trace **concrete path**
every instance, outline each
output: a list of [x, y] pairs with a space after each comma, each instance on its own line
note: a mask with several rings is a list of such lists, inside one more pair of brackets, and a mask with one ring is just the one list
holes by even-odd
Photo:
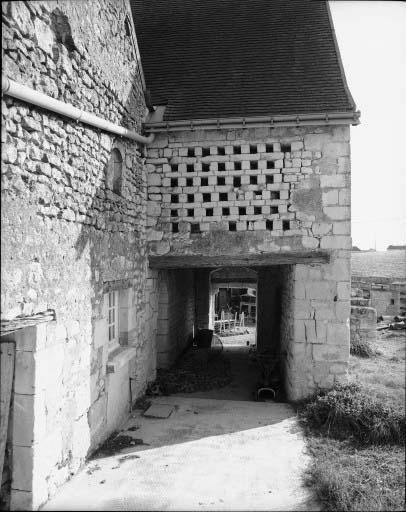
[[310, 458], [304, 452], [304, 440], [292, 409], [286, 404], [192, 398], [173, 396], [154, 399], [153, 404], [166, 404], [175, 408], [168, 419], [145, 418], [138, 411], [131, 419], [123, 432], [148, 444], [127, 448], [113, 456], [90, 461], [82, 471], [62, 488], [56, 496], [45, 506], [44, 510], [211, 510], [317, 510], [313, 503], [308, 489], [303, 486], [303, 474]]

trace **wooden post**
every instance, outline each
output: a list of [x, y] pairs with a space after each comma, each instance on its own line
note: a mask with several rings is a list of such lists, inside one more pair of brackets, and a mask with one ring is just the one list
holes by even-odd
[[0, 364], [1, 370], [0, 379], [1, 383], [0, 390], [0, 479], [3, 472], [3, 469], [7, 439], [8, 426], [10, 407], [12, 389], [13, 385], [15, 353], [15, 342], [2, 342], [0, 345]]

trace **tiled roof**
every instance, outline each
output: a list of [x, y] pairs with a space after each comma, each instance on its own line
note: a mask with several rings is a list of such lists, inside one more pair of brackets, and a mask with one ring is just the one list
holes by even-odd
[[346, 85], [326, 2], [313, 0], [131, 0], [131, 4], [147, 87], [150, 91], [153, 105], [167, 104], [164, 121], [201, 119], [355, 111], [355, 106]]

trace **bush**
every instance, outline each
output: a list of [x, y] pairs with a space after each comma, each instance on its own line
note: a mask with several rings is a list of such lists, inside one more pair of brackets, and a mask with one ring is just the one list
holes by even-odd
[[405, 422], [403, 413], [395, 408], [375, 399], [371, 398], [366, 390], [357, 384], [348, 384], [350, 385], [338, 386], [332, 390], [318, 395], [314, 400], [304, 406], [303, 413], [310, 426], [320, 429], [325, 433], [339, 439], [351, 437], [361, 444], [403, 444], [405, 439]]
[[367, 340], [363, 340], [358, 337], [355, 339], [351, 338], [350, 343], [350, 353], [353, 355], [360, 357], [370, 357], [374, 355], [376, 355], [376, 353]]

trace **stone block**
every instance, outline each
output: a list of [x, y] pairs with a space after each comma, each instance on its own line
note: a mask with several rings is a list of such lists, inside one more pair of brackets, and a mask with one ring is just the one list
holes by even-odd
[[325, 206], [324, 208], [323, 206], [323, 211], [330, 219], [335, 220], [349, 220], [350, 218], [350, 208], [347, 206]]
[[323, 188], [340, 188], [345, 187], [349, 184], [348, 183], [347, 177], [343, 174], [335, 174], [331, 175], [320, 175], [320, 187]]
[[327, 327], [327, 343], [334, 345], [342, 345], [346, 346], [349, 342], [349, 325], [346, 323], [329, 323]]

